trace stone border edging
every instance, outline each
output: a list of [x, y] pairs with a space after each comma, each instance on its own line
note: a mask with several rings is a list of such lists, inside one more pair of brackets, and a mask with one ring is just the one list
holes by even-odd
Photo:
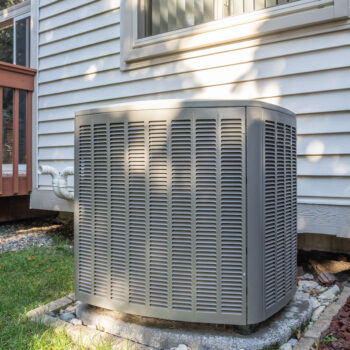
[[[55, 328], [55, 332], [58, 333], [63, 330], [64, 330], [74, 343], [90, 348], [98, 344], [103, 341], [110, 343], [113, 350], [121, 350], [130, 349], [130, 342], [129, 341], [119, 337], [111, 335], [107, 333], [80, 325], [74, 325], [49, 315], [46, 313], [52, 312], [65, 307], [71, 304], [75, 301], [73, 293], [69, 295], [32, 310], [26, 314], [29, 319], [34, 322], [40, 322], [48, 326]], [[140, 350], [147, 348], [142, 346], [136, 349]]]
[[310, 329], [307, 330], [299, 342], [292, 350], [308, 350], [315, 342], [319, 340], [322, 332], [326, 330], [329, 326], [332, 319], [339, 311], [346, 302], [348, 297], [350, 296], [350, 287], [345, 286], [338, 299], [338, 300], [330, 304], [324, 311], [316, 322], [312, 325]]

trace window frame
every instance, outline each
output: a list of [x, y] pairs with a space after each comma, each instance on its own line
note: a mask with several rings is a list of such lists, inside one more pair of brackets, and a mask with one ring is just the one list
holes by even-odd
[[120, 50], [121, 54], [120, 70], [130, 70], [150, 66], [155, 62], [159, 63], [180, 59], [182, 54], [186, 52], [244, 40], [252, 39], [294, 28], [299, 28], [332, 21], [345, 19], [349, 17], [349, 6], [350, 0], [301, 0], [235, 16], [225, 18], [148, 37], [139, 38], [140, 13], [139, 0], [121, 0]]
[[[150, 10], [148, 7], [151, 0], [138, 0], [138, 10], [137, 14], [138, 18], [137, 22], [138, 22], [138, 31], [137, 39], [145, 38], [155, 36], [150, 34], [151, 30], [151, 23], [147, 22], [150, 20], [148, 18]], [[223, 7], [226, 0], [213, 0], [214, 2], [213, 11], [214, 9], [214, 19], [211, 21], [203, 22], [203, 24], [214, 21], [220, 20], [224, 18], [224, 14]], [[189, 27], [184, 27], [184, 29]], [[169, 33], [174, 31], [169, 31]], [[255, 0], [250, 0], [253, 1]]]
[[[25, 1], [7, 8], [0, 11], [0, 24], [8, 21], [12, 21], [13, 31], [13, 64], [16, 64], [16, 41], [17, 43], [16, 37], [17, 33], [16, 26], [18, 21], [26, 18], [31, 16], [31, 0], [25, 0]], [[30, 67], [31, 61], [30, 53], [30, 49], [31, 43], [29, 38], [28, 47], [27, 57], [28, 63], [28, 67]], [[28, 25], [30, 26], [30, 21]], [[30, 27], [29, 29], [30, 32]]]

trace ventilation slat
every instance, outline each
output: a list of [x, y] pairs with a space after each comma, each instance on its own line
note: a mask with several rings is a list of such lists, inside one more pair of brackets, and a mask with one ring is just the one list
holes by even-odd
[[145, 122], [128, 122], [128, 161], [129, 213], [129, 252], [130, 256], [129, 273], [129, 302], [134, 304], [145, 305], [146, 303], [146, 218], [145, 214], [146, 198], [146, 183], [145, 174], [146, 170], [145, 155]]
[[171, 174], [172, 178], [171, 185], [172, 217], [172, 274], [171, 278], [172, 282], [172, 307], [177, 310], [191, 310], [192, 308], [192, 244], [191, 229], [192, 225], [191, 202], [191, 197], [192, 185], [191, 181], [192, 161], [191, 120], [176, 120], [171, 123]]
[[[243, 218], [242, 214], [243, 196], [243, 174], [244, 170], [243, 155], [243, 127], [241, 119], [223, 119], [221, 122], [221, 191], [221, 313], [242, 313], [242, 303], [244, 299], [243, 292], [243, 276], [244, 272], [242, 264], [244, 251], [243, 250]], [[234, 173], [239, 175], [235, 177], [231, 176]], [[233, 274], [234, 269], [237, 273]]]

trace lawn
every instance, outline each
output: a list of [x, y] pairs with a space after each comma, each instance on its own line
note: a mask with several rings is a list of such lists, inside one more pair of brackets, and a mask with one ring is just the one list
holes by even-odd
[[26, 313], [30, 310], [73, 292], [73, 276], [74, 272], [73, 255], [73, 250], [66, 245], [72, 243], [56, 237], [52, 247], [35, 248], [18, 252], [10, 252], [0, 255], [0, 350], [57, 349], [77, 349], [65, 334], [56, 335], [54, 331], [42, 325], [33, 323], [27, 319]]

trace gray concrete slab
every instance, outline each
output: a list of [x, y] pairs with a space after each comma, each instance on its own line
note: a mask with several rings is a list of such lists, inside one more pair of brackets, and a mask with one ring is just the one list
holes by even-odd
[[159, 349], [169, 349], [180, 344], [185, 344], [193, 350], [238, 350], [242, 349], [249, 350], [259, 350], [277, 343], [282, 344], [288, 341], [292, 332], [292, 328], [298, 328], [311, 317], [312, 309], [309, 300], [293, 299], [283, 310], [259, 326], [256, 331], [251, 334], [246, 336], [239, 334], [235, 328], [231, 326], [218, 325], [196, 324], [169, 321], [129, 315], [84, 304], [78, 305], [77, 312], [77, 317], [81, 319], [85, 325], [92, 325], [104, 331], [122, 338], [141, 344]]

